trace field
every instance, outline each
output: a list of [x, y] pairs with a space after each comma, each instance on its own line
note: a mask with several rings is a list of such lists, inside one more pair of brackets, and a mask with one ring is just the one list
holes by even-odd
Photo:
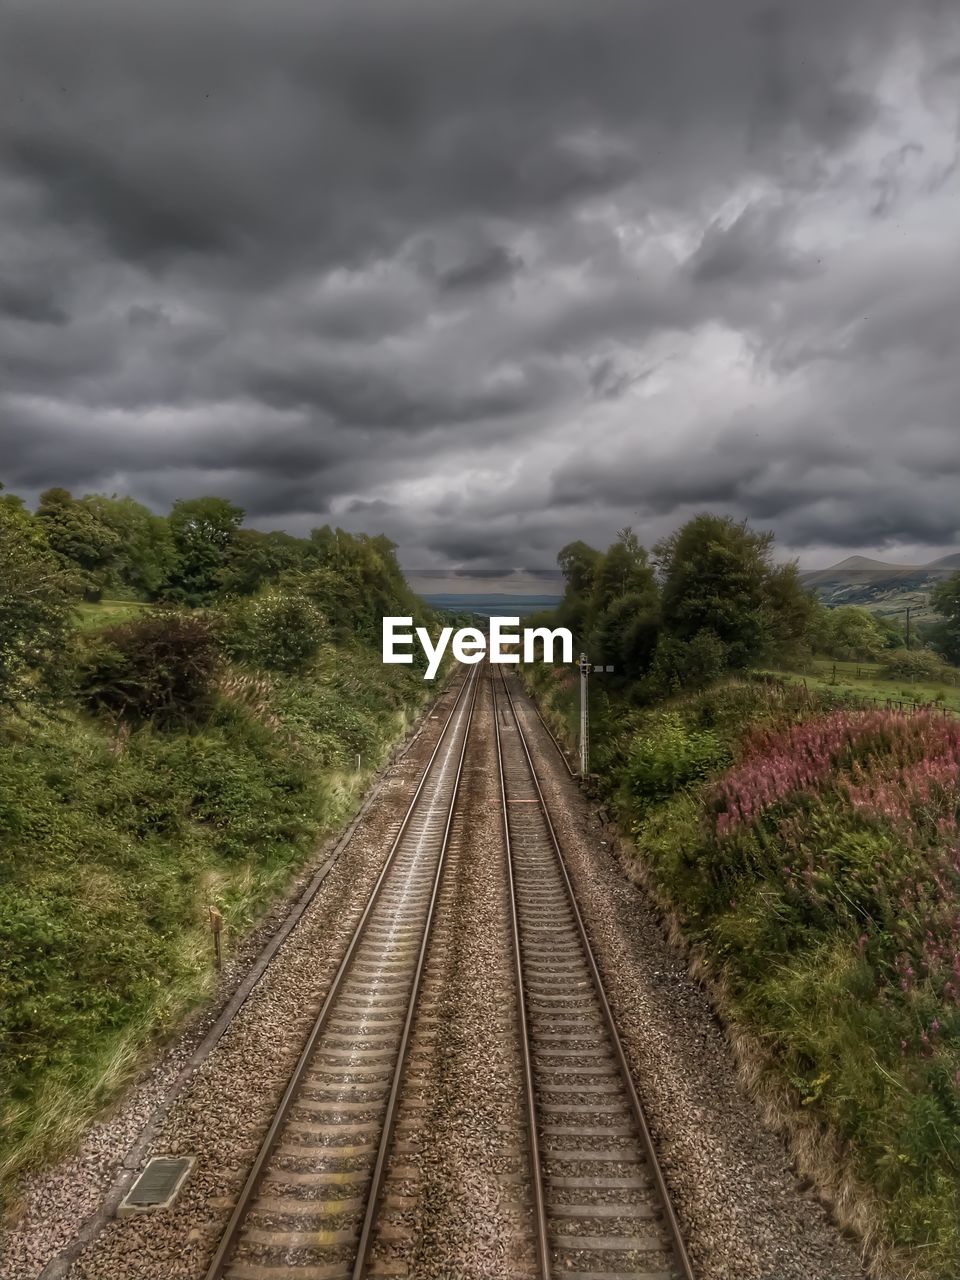
[[78, 620], [78, 630], [85, 631], [96, 630], [127, 621], [139, 615], [149, 605], [136, 601], [102, 600], [96, 603], [84, 602], [77, 606]]
[[960, 671], [951, 668], [951, 681], [935, 683], [905, 679], [891, 680], [880, 676], [880, 664], [835, 661], [828, 658], [813, 658], [802, 671], [771, 668], [769, 672], [789, 682], [806, 683], [807, 688], [828, 691], [834, 695], [855, 697], [861, 699], [876, 699], [882, 706], [888, 700], [895, 702], [927, 704], [937, 703], [956, 714], [960, 714]]

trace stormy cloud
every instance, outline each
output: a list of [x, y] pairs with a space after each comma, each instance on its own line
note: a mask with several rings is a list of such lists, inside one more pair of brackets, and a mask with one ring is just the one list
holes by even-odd
[[101, 0], [13, 0], [0, 17], [0, 480], [31, 499], [49, 485], [130, 493], [160, 509], [176, 497], [217, 491], [241, 503], [255, 524], [301, 532], [324, 521], [392, 536], [408, 566], [550, 565], [562, 543], [579, 536], [604, 544], [628, 522], [649, 543], [701, 507], [750, 517], [810, 564], [849, 549], [894, 556], [950, 550], [960, 539], [960, 296], [955, 285], [960, 265], [960, 10], [939, 0], [811, 0], [803, 5], [757, 0], [527, 0], [468, 5], [460, 0], [293, 0], [147, 4]]

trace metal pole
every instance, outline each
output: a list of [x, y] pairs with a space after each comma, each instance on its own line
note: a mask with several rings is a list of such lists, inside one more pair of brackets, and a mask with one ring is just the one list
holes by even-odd
[[587, 685], [589, 666], [585, 653], [580, 653], [580, 772], [582, 778], [586, 778], [588, 773], [589, 757], [588, 695], [588, 685]]

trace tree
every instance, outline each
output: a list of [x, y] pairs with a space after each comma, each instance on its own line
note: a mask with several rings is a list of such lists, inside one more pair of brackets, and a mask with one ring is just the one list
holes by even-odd
[[175, 502], [168, 518], [175, 551], [175, 562], [162, 589], [162, 596], [193, 606], [208, 604], [221, 587], [230, 549], [244, 516], [244, 510], [223, 497], [207, 496]]
[[229, 545], [221, 577], [221, 587], [224, 592], [244, 596], [253, 595], [265, 585], [277, 581], [282, 573], [299, 568], [303, 564], [306, 542], [282, 531], [268, 532], [239, 528]]
[[563, 600], [558, 607], [556, 620], [558, 624], [568, 628], [583, 642], [589, 626], [590, 596], [593, 589], [595, 573], [602, 559], [603, 554], [580, 539], [563, 547], [556, 558], [566, 582]]
[[751, 530], [746, 522], [704, 513], [697, 515], [653, 549], [662, 584], [661, 606], [664, 629], [671, 637], [687, 643], [698, 637], [698, 645], [705, 647], [704, 633], [713, 633], [724, 647], [730, 669], [743, 669], [802, 638], [814, 607], [793, 566], [776, 566], [772, 560], [773, 534]]
[[942, 622], [938, 623], [932, 630], [931, 639], [938, 652], [951, 663], [960, 665], [960, 571], [938, 584], [931, 594], [931, 605], [942, 618]]
[[586, 597], [593, 587], [594, 575], [601, 558], [601, 553], [581, 540], [565, 545], [558, 554], [557, 560], [566, 582], [568, 591], [576, 596]]
[[888, 648], [888, 632], [874, 615], [865, 609], [854, 606], [841, 606], [828, 611], [825, 625], [818, 638], [820, 648], [830, 656], [845, 661], [877, 661]]
[[119, 538], [119, 545], [108, 573], [105, 590], [118, 595], [149, 599], [156, 596], [174, 568], [176, 555], [173, 538], [167, 519], [152, 512], [145, 506], [128, 497], [96, 495], [87, 495], [82, 501]]
[[311, 553], [305, 563], [314, 566], [304, 573], [286, 574], [281, 580], [283, 584], [308, 596], [328, 621], [334, 636], [356, 635], [373, 643], [379, 643], [382, 616], [394, 615], [413, 617], [415, 625], [426, 622], [426, 609], [406, 583], [395, 556], [395, 545], [385, 536], [352, 535], [340, 528], [332, 532], [315, 530], [311, 536]]
[[121, 540], [118, 534], [103, 521], [97, 511], [85, 501], [73, 499], [69, 491], [59, 486], [41, 493], [35, 519], [42, 526], [48, 547], [68, 566], [78, 569], [85, 591], [95, 597], [102, 592], [112, 565], [121, 548]]
[[639, 543], [630, 527], [619, 531], [617, 539], [594, 565], [589, 605], [590, 623], [586, 642], [589, 650], [600, 661], [612, 663], [622, 675], [635, 676], [643, 674], [649, 666], [656, 646], [659, 629], [659, 592], [654, 573], [646, 551]]
[[72, 630], [72, 609], [80, 590], [79, 578], [65, 567], [62, 559], [49, 549], [41, 524], [19, 503], [4, 497], [0, 502], [0, 706], [11, 707], [56, 696], [62, 691], [65, 663]]

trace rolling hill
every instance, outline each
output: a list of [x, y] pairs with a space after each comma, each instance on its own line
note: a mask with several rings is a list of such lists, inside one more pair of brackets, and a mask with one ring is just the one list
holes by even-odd
[[916, 565], [896, 565], [856, 555], [824, 569], [802, 571], [801, 577], [805, 584], [814, 589], [821, 600], [829, 606], [854, 605], [867, 608], [880, 614], [901, 614], [908, 606], [917, 619], [933, 615], [928, 602], [930, 591], [939, 581], [960, 569], [960, 552], [946, 555], [926, 564]]

